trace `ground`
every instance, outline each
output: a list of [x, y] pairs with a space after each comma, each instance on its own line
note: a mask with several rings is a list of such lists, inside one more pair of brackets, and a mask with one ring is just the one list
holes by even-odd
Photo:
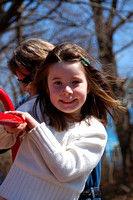
[[102, 196], [102, 200], [133, 200], [133, 185], [130, 185], [130, 187], [128, 187], [122, 184], [118, 185], [114, 184], [113, 185], [109, 185], [102, 187], [101, 188]]

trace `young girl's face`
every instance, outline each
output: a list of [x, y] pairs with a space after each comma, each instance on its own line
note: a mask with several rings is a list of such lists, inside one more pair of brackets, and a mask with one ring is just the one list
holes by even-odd
[[57, 109], [74, 117], [76, 117], [80, 115], [81, 108], [84, 103], [85, 103], [87, 96], [88, 90], [86, 77], [84, 73], [80, 63], [74, 63], [63, 62], [59, 63], [56, 63], [52, 65], [49, 66], [48, 81], [48, 87], [49, 91], [50, 99], [52, 103]]

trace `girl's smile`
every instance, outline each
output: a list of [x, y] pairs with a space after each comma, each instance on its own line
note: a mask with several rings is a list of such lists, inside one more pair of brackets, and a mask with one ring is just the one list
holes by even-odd
[[68, 105], [73, 103], [75, 100], [71, 100], [67, 99], [69, 100], [60, 100], [62, 103], [67, 104], [68, 104]]
[[88, 88], [87, 85], [87, 81], [84, 72], [80, 63], [78, 62], [74, 63], [62, 62], [61, 63], [57, 63], [52, 65], [49, 67], [48, 80], [48, 86], [50, 97], [50, 99], [53, 105], [59, 110], [65, 113], [67, 113], [73, 115], [78, 114], [79, 116], [81, 109], [82, 105], [85, 103], [87, 95]]

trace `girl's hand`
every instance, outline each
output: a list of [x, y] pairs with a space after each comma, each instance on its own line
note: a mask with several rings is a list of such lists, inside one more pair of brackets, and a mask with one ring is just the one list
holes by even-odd
[[9, 127], [5, 126], [5, 128], [6, 130], [11, 133], [18, 133], [28, 131], [32, 129], [38, 125], [39, 124], [30, 114], [26, 112], [14, 111], [6, 111], [5, 113], [13, 114], [22, 118], [25, 120], [25, 123], [23, 123], [16, 127], [15, 128], [11, 127], [7, 126]]
[[12, 133], [16, 134], [20, 134], [21, 131], [22, 136], [24, 134], [27, 129], [27, 123], [25, 123], [27, 122], [23, 123], [15, 127], [8, 126], [4, 126], [4, 127], [6, 130], [8, 132], [14, 134]]

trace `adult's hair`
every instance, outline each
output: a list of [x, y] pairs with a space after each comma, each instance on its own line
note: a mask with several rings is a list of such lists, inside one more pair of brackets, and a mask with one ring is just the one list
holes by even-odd
[[[66, 129], [68, 126], [65, 120], [65, 114], [53, 106], [50, 100], [47, 81], [49, 67], [53, 64], [63, 62], [75, 63], [76, 62], [81, 64], [81, 68], [84, 72], [88, 83], [88, 87], [90, 91], [87, 96], [86, 102], [81, 109], [81, 120], [88, 116], [88, 120], [92, 116], [98, 119], [106, 126], [108, 121], [107, 116], [108, 112], [114, 120], [117, 111], [122, 109], [120, 102], [115, 99], [106, 78], [102, 73], [102, 72], [95, 68], [92, 64], [92, 59], [90, 55], [82, 48], [74, 43], [70, 42], [59, 43], [52, 51], [50, 51], [46, 59], [42, 64], [39, 69], [36, 75], [34, 84], [35, 90], [39, 95], [36, 104], [39, 101], [42, 114], [44, 117], [46, 112], [50, 120], [48, 124], [54, 127], [59, 131]], [[45, 116], [44, 119], [46, 122]]]
[[21, 46], [19, 46], [15, 49], [11, 58], [8, 62], [8, 67], [11, 71], [12, 73], [16, 75], [16, 71], [20, 69], [18, 68], [22, 68], [26, 70], [31, 73], [35, 72], [37, 68], [40, 64], [42, 62], [43, 62], [48, 54], [48, 52], [54, 48], [54, 45], [45, 40], [36, 38], [32, 38], [27, 40], [26, 40], [19, 45]]

